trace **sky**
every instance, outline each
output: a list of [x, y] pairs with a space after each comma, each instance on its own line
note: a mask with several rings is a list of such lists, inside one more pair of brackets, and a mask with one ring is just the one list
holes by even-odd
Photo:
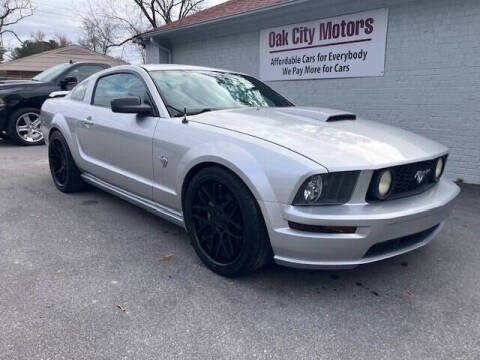
[[[23, 40], [29, 39], [34, 32], [40, 31], [46, 34], [46, 39], [52, 38], [57, 33], [66, 35], [72, 42], [77, 42], [81, 34], [81, 16], [85, 11], [88, 4], [88, 0], [32, 0], [34, 11], [34, 15], [24, 19], [19, 23], [11, 27], [19, 36]], [[136, 63], [141, 62], [141, 56], [131, 47], [127, 46], [124, 48], [114, 48], [109, 55], [123, 57], [127, 62]], [[4, 39], [5, 46], [9, 49], [20, 45], [12, 36]], [[207, 6], [212, 6], [227, 0], [206, 0]], [[117, 0], [120, 1], [132, 1], [130, 0]]]

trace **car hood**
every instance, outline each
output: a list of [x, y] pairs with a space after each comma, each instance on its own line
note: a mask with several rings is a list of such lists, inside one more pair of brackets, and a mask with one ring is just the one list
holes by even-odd
[[325, 167], [330, 171], [337, 171], [367, 169], [375, 169], [434, 158], [447, 153], [447, 148], [426, 138], [398, 128], [380, 123], [357, 118], [353, 120], [342, 120], [342, 116], [350, 113], [330, 109], [302, 107], [288, 107], [284, 108], [246, 108], [216, 111], [190, 117], [188, 120], [253, 136], [289, 149], [308, 158]]
[[31, 80], [3, 80], [1, 81], [0, 82], [0, 90], [5, 89], [18, 87], [33, 86], [40, 86], [45, 84], [42, 82]]

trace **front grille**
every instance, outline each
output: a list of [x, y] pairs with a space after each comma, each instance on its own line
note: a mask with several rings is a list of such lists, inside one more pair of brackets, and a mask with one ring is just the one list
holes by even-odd
[[[436, 183], [435, 176], [435, 170], [438, 158], [435, 159], [388, 168], [392, 173], [393, 178], [392, 183], [392, 189], [386, 200], [393, 199], [415, 195], [426, 191]], [[385, 169], [381, 169], [374, 172], [367, 194], [367, 201], [374, 201], [379, 200], [376, 195], [377, 180]], [[421, 172], [423, 171], [428, 171], [419, 183], [416, 177], [417, 172]], [[444, 167], [446, 159], [444, 156]]]
[[420, 232], [410, 235], [390, 240], [384, 242], [378, 243], [369, 248], [367, 252], [364, 256], [364, 258], [368, 258], [382, 255], [386, 254], [406, 248], [412, 246], [421, 242], [430, 235], [437, 229], [438, 225]]

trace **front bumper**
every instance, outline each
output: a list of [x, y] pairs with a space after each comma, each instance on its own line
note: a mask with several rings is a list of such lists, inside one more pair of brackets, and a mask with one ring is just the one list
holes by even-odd
[[[398, 255], [426, 245], [440, 230], [444, 221], [451, 212], [454, 200], [460, 190], [453, 182], [442, 179], [436, 186], [421, 194], [407, 198], [375, 203], [349, 203], [337, 206], [311, 206], [300, 207], [264, 201], [261, 206], [265, 216], [275, 260], [279, 264], [301, 268], [351, 268], [361, 264], [369, 263]], [[301, 224], [331, 226], [358, 227], [354, 233], [342, 234], [315, 233], [292, 229], [288, 225], [289, 221]]]

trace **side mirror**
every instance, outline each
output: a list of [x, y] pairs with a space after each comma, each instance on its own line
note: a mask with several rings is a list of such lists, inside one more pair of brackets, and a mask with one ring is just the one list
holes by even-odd
[[60, 81], [60, 85], [62, 89], [66, 90], [68, 86], [72, 86], [72, 87], [76, 85], [77, 83], [78, 82], [76, 77], [67, 77]]
[[131, 96], [127, 97], [124, 97], [111, 100], [111, 106], [112, 112], [117, 113], [125, 113], [136, 114], [145, 116], [152, 115], [153, 113], [151, 105], [143, 103], [140, 97]]

